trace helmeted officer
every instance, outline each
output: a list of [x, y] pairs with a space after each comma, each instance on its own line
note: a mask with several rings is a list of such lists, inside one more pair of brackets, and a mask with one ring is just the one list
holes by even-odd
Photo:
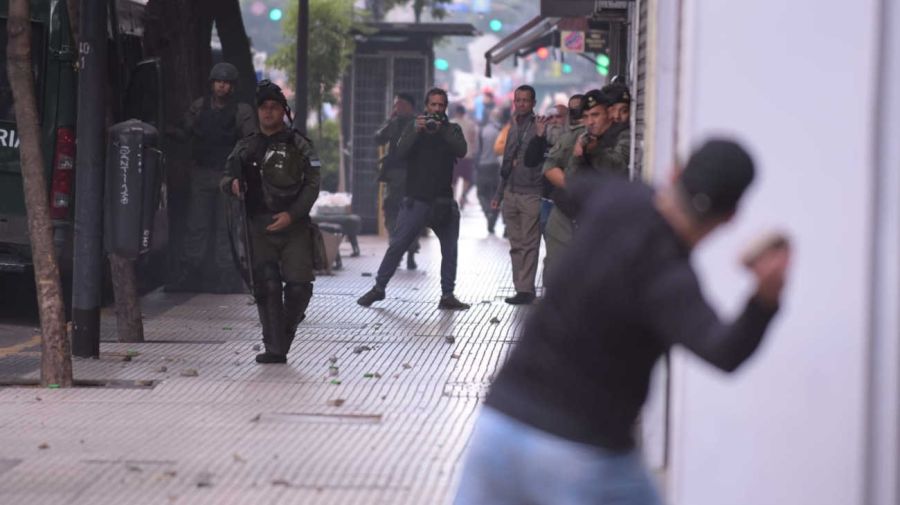
[[258, 363], [284, 363], [298, 326], [304, 318], [313, 290], [314, 271], [313, 252], [313, 228], [309, 214], [320, 189], [320, 162], [311, 141], [285, 124], [285, 116], [290, 122], [290, 110], [284, 95], [278, 86], [268, 81], [260, 81], [256, 95], [259, 131], [239, 141], [227, 159], [225, 176], [220, 183], [221, 190], [227, 194], [245, 199], [252, 256], [253, 290], [262, 327], [265, 352], [256, 356]]
[[[189, 291], [238, 292], [240, 280], [236, 274], [229, 248], [224, 212], [224, 202], [217, 189], [219, 181], [222, 177], [226, 159], [238, 140], [256, 131], [256, 118], [250, 105], [236, 101], [234, 92], [238, 79], [238, 71], [231, 63], [224, 62], [214, 65], [209, 74], [210, 94], [195, 100], [185, 114], [181, 127], [174, 131], [176, 138], [191, 141], [193, 165], [190, 175], [190, 199], [182, 255], [179, 261], [178, 277], [171, 288]], [[204, 265], [214, 265], [212, 278], [216, 281], [207, 287], [202, 284]], [[212, 247], [212, 262], [207, 258]]]

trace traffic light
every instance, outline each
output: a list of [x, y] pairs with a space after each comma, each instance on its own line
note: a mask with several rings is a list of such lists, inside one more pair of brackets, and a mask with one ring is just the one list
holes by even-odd
[[567, 63], [566, 63], [562, 65], [562, 73], [567, 74], [568, 74], [572, 73], [573, 70], [571, 65]]
[[541, 47], [536, 52], [538, 57], [542, 60], [544, 60], [548, 58], [550, 54], [549, 50], [545, 47]]
[[604, 76], [608, 76], [610, 69], [610, 59], [608, 55], [604, 53], [601, 53], [596, 55], [596, 71], [600, 74]]
[[281, 20], [283, 16], [283, 12], [280, 8], [274, 8], [269, 11], [269, 19], [276, 22]]
[[500, 20], [495, 18], [490, 21], [489, 24], [490, 29], [494, 32], [499, 32], [503, 29], [503, 24]]
[[442, 58], [436, 58], [434, 64], [436, 69], [440, 71], [445, 71], [449, 69], [449, 63], [446, 59]]

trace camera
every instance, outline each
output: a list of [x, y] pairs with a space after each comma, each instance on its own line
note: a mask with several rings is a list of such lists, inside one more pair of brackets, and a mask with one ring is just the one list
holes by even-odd
[[447, 122], [447, 116], [443, 114], [437, 113], [427, 114], [424, 116], [425, 122], [425, 129], [430, 132], [435, 132], [439, 129], [441, 125]]

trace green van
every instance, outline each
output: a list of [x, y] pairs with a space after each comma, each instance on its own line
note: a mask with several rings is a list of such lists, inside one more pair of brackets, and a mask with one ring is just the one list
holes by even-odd
[[[38, 112], [55, 245], [64, 282], [69, 279], [71, 274], [75, 185], [75, 137], [78, 78], [76, 64], [78, 53], [72, 34], [66, 0], [31, 0], [32, 32], [32, 53]], [[109, 0], [109, 69], [120, 70], [110, 75], [111, 99], [119, 102], [110, 105], [117, 122], [134, 116], [157, 126], [162, 124], [161, 79], [158, 60], [142, 58], [141, 40], [143, 32], [141, 20], [146, 0]], [[7, 24], [8, 0], [0, 0], [0, 79], [0, 273], [29, 273], [32, 263], [19, 158], [19, 141], [13, 109], [13, 101], [6, 68]], [[164, 251], [166, 232], [156, 234], [163, 243], [154, 244], [154, 252]], [[156, 220], [163, 226], [166, 220], [162, 218]]]

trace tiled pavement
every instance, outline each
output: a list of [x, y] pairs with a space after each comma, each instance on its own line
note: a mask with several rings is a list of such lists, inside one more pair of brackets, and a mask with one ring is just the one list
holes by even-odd
[[[436, 238], [425, 238], [418, 271], [399, 270], [388, 289], [388, 299], [368, 309], [355, 305], [355, 299], [369, 288], [386, 244], [383, 239], [362, 237], [362, 257], [344, 260], [344, 271], [317, 280], [308, 318], [302, 325], [287, 366], [259, 366], [252, 361], [260, 341], [258, 320], [247, 296], [152, 293], [144, 299], [146, 344], [118, 344], [114, 340], [115, 318], [110, 310], [103, 313], [102, 359], [75, 361], [75, 376], [82, 380], [153, 381], [154, 387], [123, 388], [99, 387], [62, 390], [0, 387], [0, 504], [263, 504], [390, 504], [429, 505], [450, 503], [463, 452], [477, 409], [493, 373], [508, 353], [526, 310], [507, 306], [501, 299], [512, 293], [506, 241], [486, 234], [480, 214], [474, 207], [464, 212], [457, 295], [474, 306], [467, 312], [445, 312], [435, 309], [439, 291], [439, 252]], [[20, 360], [36, 359], [33, 353], [23, 353]]]

